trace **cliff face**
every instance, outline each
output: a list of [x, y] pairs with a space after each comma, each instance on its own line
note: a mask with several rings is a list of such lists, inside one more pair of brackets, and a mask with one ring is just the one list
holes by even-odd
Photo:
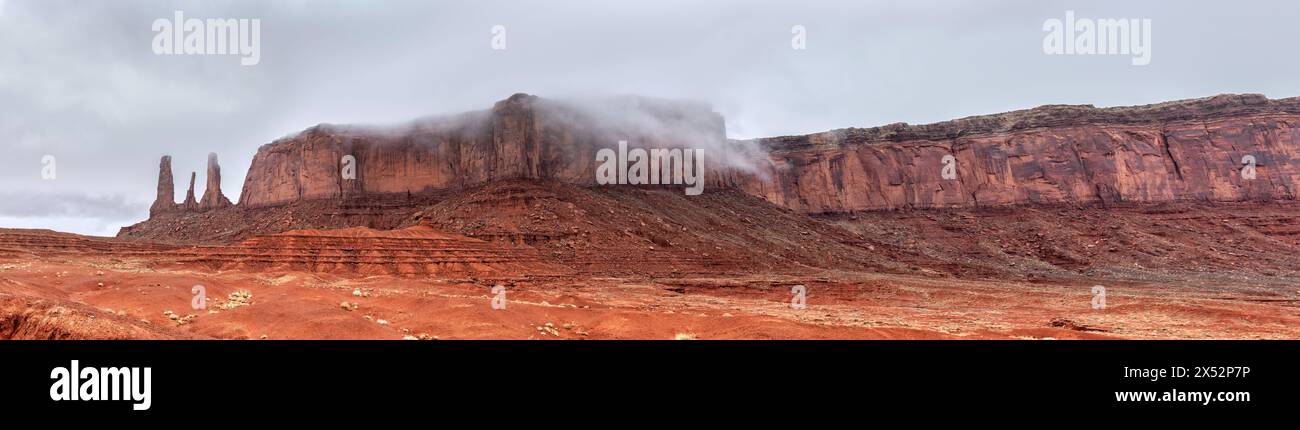
[[[246, 176], [239, 207], [252, 208], [315, 200], [344, 202], [460, 189], [503, 179], [537, 179], [589, 185], [595, 182], [596, 152], [625, 140], [634, 148], [705, 148], [706, 187], [733, 187], [803, 213], [828, 213], [907, 208], [979, 207], [1024, 204], [1100, 204], [1184, 201], [1294, 200], [1300, 183], [1300, 98], [1272, 100], [1256, 95], [1229, 95], [1135, 107], [1052, 106], [917, 126], [903, 124], [744, 141], [727, 141], [722, 117], [704, 105], [632, 97], [590, 102], [553, 101], [517, 93], [486, 111], [419, 120], [400, 127], [376, 128], [321, 125], [259, 148]], [[172, 202], [170, 158], [161, 160], [158, 195], [151, 212], [210, 210], [232, 206], [220, 191], [220, 171], [214, 154], [209, 159], [207, 192], [195, 203], [191, 193], [181, 206]]]
[[[364, 195], [418, 193], [467, 187], [502, 179], [543, 179], [582, 184], [595, 183], [596, 153], [601, 148], [616, 148], [619, 140], [629, 141], [629, 147], [666, 148], [726, 148], [723, 118], [703, 105], [641, 98], [625, 98], [588, 102], [560, 102], [519, 94], [498, 103], [489, 111], [420, 120], [406, 126], [383, 129], [323, 125], [261, 147], [250, 165], [240, 200], [241, 206], [258, 207], [300, 200], [350, 198]], [[724, 178], [721, 170], [709, 177], [712, 182], [721, 184]], [[713, 157], [725, 157], [714, 150]]]
[[[846, 129], [809, 135], [763, 139], [745, 142], [767, 148], [771, 162], [762, 175], [751, 177], [739, 186], [745, 191], [801, 212], [826, 213], [884, 209], [995, 206], [1032, 203], [1051, 204], [1295, 199], [1300, 180], [1300, 98], [1273, 100], [1253, 95], [1231, 95], [1138, 107], [1096, 109], [1090, 106], [1054, 106], [919, 126], [900, 124], [868, 129]], [[952, 156], [950, 179], [944, 177], [945, 156]], [[1253, 157], [1254, 177], [1245, 167]]]

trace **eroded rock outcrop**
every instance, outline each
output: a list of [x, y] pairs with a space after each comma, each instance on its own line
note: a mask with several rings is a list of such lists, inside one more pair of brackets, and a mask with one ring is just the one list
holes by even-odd
[[188, 211], [198, 210], [199, 206], [195, 196], [195, 192], [196, 172], [191, 172], [191, 176], [185, 199], [181, 204], [181, 208]]
[[160, 159], [158, 180], [156, 198], [150, 208], [150, 213], [151, 217], [158, 213], [174, 210], [176, 205], [174, 201], [174, 185], [171, 164], [171, 157], [164, 155]]
[[160, 159], [159, 175], [156, 198], [150, 209], [151, 218], [161, 213], [202, 211], [225, 208], [233, 206], [232, 202], [222, 194], [220, 187], [220, 168], [215, 152], [208, 155], [207, 176], [207, 187], [201, 200], [195, 201], [195, 189], [196, 173], [192, 171], [185, 199], [182, 203], [178, 204], [174, 202], [174, 182], [171, 165], [171, 159], [170, 155], [165, 155]]
[[217, 154], [211, 152], [208, 156], [207, 164], [206, 189], [199, 203], [199, 209], [204, 210], [217, 209], [232, 206], [231, 201], [221, 192], [221, 174], [220, 167], [218, 163]]

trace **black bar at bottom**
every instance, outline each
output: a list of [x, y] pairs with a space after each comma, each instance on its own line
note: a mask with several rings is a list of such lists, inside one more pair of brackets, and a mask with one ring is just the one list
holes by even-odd
[[[654, 415], [706, 407], [713, 413], [776, 411], [812, 407], [831, 413], [887, 412], [894, 406], [918, 406], [938, 410], [1006, 408], [1089, 408], [1095, 410], [1240, 412], [1264, 409], [1285, 410], [1296, 403], [1298, 341], [739, 341], [731, 342], [613, 341], [577, 342], [493, 341], [0, 341], [0, 380], [5, 381], [0, 406], [6, 417], [64, 413], [124, 416], [202, 416], [232, 408], [242, 414], [327, 414], [332, 411], [411, 412], [457, 415], [499, 407], [641, 410]], [[52, 400], [53, 369], [70, 367], [74, 359], [80, 368], [150, 368], [149, 409], [136, 412], [131, 400]], [[1211, 393], [1208, 403], [1191, 394]], [[1138, 396], [1141, 400], [1118, 400], [1116, 396]]]

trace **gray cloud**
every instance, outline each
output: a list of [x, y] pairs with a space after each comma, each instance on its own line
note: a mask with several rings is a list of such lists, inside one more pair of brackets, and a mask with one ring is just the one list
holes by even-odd
[[[159, 155], [173, 154], [177, 179], [192, 171], [203, 172], [206, 152], [218, 152], [223, 162], [223, 189], [237, 194], [254, 151], [262, 144], [319, 123], [395, 123], [429, 115], [483, 109], [517, 91], [558, 99], [630, 94], [704, 101], [726, 117], [729, 134], [736, 138], [809, 133], [833, 128], [902, 122], [921, 123], [1056, 103], [1084, 103], [1102, 106], [1138, 104], [1232, 92], [1258, 92], [1273, 97], [1300, 96], [1300, 57], [1286, 54], [1300, 31], [1291, 21], [1300, 14], [1300, 3], [1265, 0], [1217, 1], [878, 1], [501, 1], [148, 1], [0, 0], [0, 190], [52, 195], [121, 196], [145, 203], [133, 215], [142, 218], [152, 197]], [[1131, 67], [1128, 57], [1046, 56], [1041, 50], [1043, 20], [1063, 17], [1066, 9], [1093, 18], [1151, 18], [1154, 24], [1152, 65]], [[156, 56], [151, 51], [153, 19], [169, 17], [178, 9], [196, 18], [257, 18], [262, 22], [261, 64], [245, 68], [234, 56]], [[50, 226], [77, 232], [101, 232], [124, 213], [91, 199], [78, 207], [104, 209], [104, 214], [77, 212]], [[59, 180], [40, 180], [40, 158], [47, 154], [58, 157]], [[798, 24], [808, 30], [807, 50], [790, 50], [791, 26]], [[505, 25], [508, 49], [494, 52], [490, 45], [492, 25]]]
[[0, 217], [29, 218], [97, 217], [119, 220], [139, 216], [143, 213], [147, 215], [147, 205], [152, 202], [118, 195], [59, 194], [18, 192], [5, 191], [0, 193]]
[[30, 192], [3, 190], [0, 194], [0, 225], [4, 228], [42, 228], [60, 231], [73, 231], [83, 234], [106, 236], [114, 236], [120, 227], [137, 222], [147, 215], [150, 201], [121, 195], [102, 195]]

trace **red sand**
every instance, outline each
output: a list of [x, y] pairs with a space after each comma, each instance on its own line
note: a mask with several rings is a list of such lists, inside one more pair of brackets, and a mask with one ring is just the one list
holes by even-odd
[[[160, 244], [41, 231], [0, 229], [0, 339], [177, 338], [266, 339], [758, 339], [879, 339], [1300, 338], [1300, 233], [1295, 207], [1270, 205], [1139, 208], [1021, 208], [996, 211], [885, 212], [816, 219], [781, 210], [752, 197], [719, 191], [690, 201], [673, 191], [593, 189], [502, 184], [448, 198], [418, 212], [407, 227], [386, 231], [358, 227], [252, 235], [232, 243], [215, 245]], [[507, 309], [493, 309], [490, 288], [497, 283], [506, 286]], [[792, 285], [807, 286], [807, 309], [792, 309]], [[1106, 309], [1091, 309], [1093, 284], [1107, 287]], [[191, 309], [195, 284], [206, 287], [207, 309]], [[222, 308], [237, 290], [253, 294], [247, 305]]]

